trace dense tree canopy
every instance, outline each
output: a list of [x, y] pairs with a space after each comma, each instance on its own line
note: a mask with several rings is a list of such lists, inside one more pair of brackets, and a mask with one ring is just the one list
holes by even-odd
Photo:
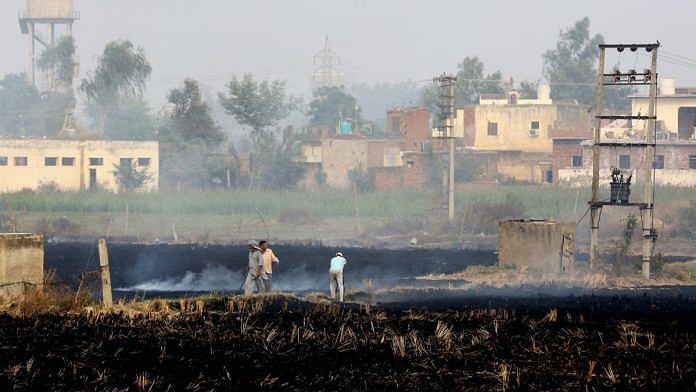
[[61, 129], [64, 119], [65, 111], [73, 102], [71, 97], [62, 94], [48, 93], [41, 94], [37, 88], [28, 80], [25, 74], [7, 74], [0, 81], [0, 135], [25, 136], [43, 136], [50, 135]]
[[[321, 125], [334, 129], [341, 119], [350, 118], [359, 123], [361, 122], [361, 113], [355, 98], [340, 87], [319, 87], [313, 91], [313, 99], [309, 105], [310, 125]], [[355, 120], [356, 113], [358, 118]]]
[[49, 90], [55, 92], [59, 91], [63, 93], [72, 95], [72, 90], [74, 70], [76, 63], [74, 57], [76, 48], [74, 39], [70, 36], [62, 36], [54, 45], [50, 46], [42, 53], [37, 62], [37, 68], [43, 72], [49, 74]]
[[182, 87], [170, 90], [167, 98], [169, 103], [173, 105], [171, 116], [172, 122], [177, 136], [185, 140], [199, 139], [211, 144], [220, 142], [224, 140], [224, 136], [219, 127], [215, 122], [211, 114], [210, 108], [207, 103], [203, 101], [198, 83], [195, 80], [186, 78]]
[[484, 73], [485, 68], [483, 62], [476, 56], [468, 56], [458, 65], [457, 80], [457, 86], [455, 94], [455, 106], [460, 107], [466, 104], [473, 104], [478, 103], [480, 94], [486, 94], [505, 93], [505, 89], [502, 74], [499, 70], [489, 75]]
[[261, 162], [266, 157], [261, 153], [264, 143], [269, 143], [267, 128], [275, 125], [289, 114], [296, 106], [296, 100], [286, 94], [286, 82], [278, 80], [272, 81], [264, 80], [260, 82], [253, 79], [252, 75], [246, 73], [241, 80], [234, 76], [227, 86], [227, 94], [219, 93], [218, 95], [221, 105], [227, 114], [233, 116], [241, 125], [251, 127], [249, 134], [252, 146], [252, 150], [250, 162], [251, 166], [251, 176], [249, 184], [250, 188], [255, 188]]
[[142, 48], [135, 48], [131, 41], [114, 41], [107, 44], [103, 53], [99, 58], [97, 67], [81, 84], [80, 89], [93, 110], [88, 113], [98, 116], [91, 119], [98, 124], [101, 131], [106, 131], [110, 112], [119, 110], [123, 103], [141, 96], [145, 89], [146, 83], [150, 77], [152, 69]]
[[[455, 91], [455, 107], [459, 108], [468, 104], [475, 104], [479, 102], [480, 94], [486, 94], [505, 93], [505, 88], [502, 74], [499, 70], [491, 74], [485, 74], [485, 68], [483, 63], [477, 56], [466, 56], [458, 66], [457, 79]], [[435, 116], [439, 111], [438, 104], [438, 99], [439, 93], [437, 83], [431, 83], [422, 90], [421, 95], [421, 104], [429, 108]]]
[[[596, 89], [595, 85], [597, 78], [597, 63], [599, 55], [599, 45], [604, 43], [604, 37], [599, 34], [592, 36], [590, 30], [590, 19], [586, 17], [576, 22], [572, 27], [560, 32], [560, 36], [555, 48], [547, 51], [543, 56], [544, 63], [543, 70], [543, 75], [551, 85], [551, 95], [553, 99], [575, 99], [581, 104], [590, 106], [594, 105]], [[635, 89], [628, 87], [619, 88], [615, 87], [606, 89], [606, 94], [604, 100], [606, 106], [613, 109], [627, 109], [629, 104], [626, 96], [632, 93]]]

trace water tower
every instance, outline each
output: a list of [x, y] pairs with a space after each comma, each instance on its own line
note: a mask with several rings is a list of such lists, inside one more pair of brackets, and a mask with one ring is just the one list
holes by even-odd
[[[27, 6], [25, 11], [20, 12], [19, 17], [19, 21], [22, 33], [29, 35], [29, 66], [28, 75], [31, 82], [35, 83], [36, 42], [40, 42], [45, 48], [55, 43], [56, 33], [56, 25], [64, 25], [66, 35], [72, 35], [72, 26], [74, 22], [79, 19], [79, 13], [74, 10], [74, 0], [27, 0]], [[39, 30], [41, 26], [45, 26], [48, 37], [43, 36]]]

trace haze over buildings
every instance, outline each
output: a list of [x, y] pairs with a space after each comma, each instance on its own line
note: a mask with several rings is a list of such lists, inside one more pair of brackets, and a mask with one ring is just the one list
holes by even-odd
[[[602, 34], [607, 41], [652, 41], [659, 39], [665, 50], [694, 58], [692, 17], [696, 12], [696, 3], [673, 0], [662, 1], [658, 6], [646, 0], [610, 2], [593, 0], [571, 4], [548, 0], [532, 0], [521, 2], [498, 0], [483, 2], [400, 0], [327, 2], [318, 0], [286, 1], [257, 0], [253, 1], [125, 0], [75, 1], [82, 18], [74, 27], [80, 61], [80, 78], [94, 68], [94, 61], [107, 42], [119, 38], [129, 39], [145, 49], [154, 71], [147, 95], [155, 111], [164, 104], [166, 91], [191, 76], [219, 91], [233, 73], [251, 72], [257, 77], [288, 79], [289, 92], [310, 97], [313, 54], [323, 47], [325, 35], [329, 36], [332, 48], [341, 56], [342, 68], [348, 82], [397, 82], [407, 80], [426, 80], [443, 71], [454, 71], [458, 63], [467, 55], [479, 55], [489, 72], [501, 70], [506, 77], [535, 80], [541, 77], [542, 53], [555, 45], [559, 31], [586, 15], [592, 22], [592, 32]], [[26, 71], [27, 38], [21, 34], [17, 21], [17, 12], [25, 8], [25, 0], [6, 0], [0, 3], [0, 33], [5, 53], [0, 60], [0, 74]], [[696, 76], [691, 69], [662, 62], [659, 67], [662, 75], [676, 78], [684, 85], [696, 85]], [[648, 24], [639, 22], [649, 14], [652, 18]], [[442, 21], [443, 9], [449, 17]]]

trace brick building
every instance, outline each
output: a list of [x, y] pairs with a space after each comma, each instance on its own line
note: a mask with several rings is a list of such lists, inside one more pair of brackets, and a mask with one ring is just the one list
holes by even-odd
[[552, 140], [553, 149], [552, 156], [553, 179], [559, 179], [559, 169], [576, 168], [583, 168], [583, 149], [582, 142], [592, 138], [592, 130], [588, 128], [586, 129], [555, 129], [550, 131], [550, 136]]
[[402, 140], [402, 151], [423, 151], [423, 146], [425, 142], [431, 138], [430, 119], [430, 114], [428, 108], [411, 107], [413, 108], [402, 108], [389, 110], [387, 113], [386, 134], [387, 137], [396, 137]]

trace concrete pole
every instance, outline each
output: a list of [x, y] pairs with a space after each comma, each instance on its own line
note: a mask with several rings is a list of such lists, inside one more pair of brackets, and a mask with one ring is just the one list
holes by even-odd
[[601, 129], [602, 121], [600, 117], [602, 113], [604, 78], [605, 48], [600, 47], [600, 51], [596, 97], [595, 124], [593, 150], [593, 175], [592, 179], [591, 216], [590, 257], [590, 268], [594, 269], [598, 262], [598, 253], [597, 248], [600, 212], [601, 206], [597, 206], [598, 200], [598, 194], [600, 167], [600, 153]]
[[108, 252], [105, 239], [100, 239], [98, 243], [99, 256], [100, 264], [100, 272], [102, 283], [102, 294], [103, 304], [108, 308], [113, 306], [109, 264]]
[[449, 222], [451, 223], [455, 221], [455, 150], [454, 127], [454, 121], [455, 117], [454, 112], [454, 105], [455, 85], [454, 78], [449, 79], [449, 95], [450, 99], [449, 106], [449, 123], [447, 128], [449, 135], [447, 135], [449, 138], [449, 172], [448, 217]]
[[28, 75], [29, 81], [33, 84], [35, 84], [35, 32], [33, 23], [29, 22], [28, 25], [29, 47], [29, 64]]
[[358, 194], [357, 185], [354, 181], [352, 183], [353, 203], [356, 228], [356, 235], [359, 236], [363, 233], [362, 232], [360, 221], [359, 207]]
[[643, 278], [647, 280], [650, 279], [650, 263], [652, 255], [653, 237], [653, 207], [654, 202], [653, 193], [653, 168], [655, 152], [654, 141], [656, 120], [654, 118], [656, 111], [657, 89], [657, 72], [656, 74], [658, 48], [656, 46], [652, 51], [651, 78], [650, 91], [650, 100], [648, 112], [649, 117], [648, 122], [647, 143], [645, 165], [645, 180], [644, 199], [647, 206], [644, 211], [642, 224], [643, 234], [643, 248], [642, 271]]
[[[49, 87], [50, 90], [55, 92], [56, 91], [55, 74], [54, 69], [52, 68], [48, 71]], [[49, 44], [52, 48], [55, 44], [55, 24], [51, 23], [49, 27]]]

